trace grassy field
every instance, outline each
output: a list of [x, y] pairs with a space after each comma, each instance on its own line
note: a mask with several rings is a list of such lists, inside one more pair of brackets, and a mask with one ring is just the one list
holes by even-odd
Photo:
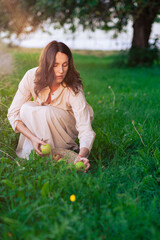
[[[64, 240], [117, 240], [134, 239], [156, 240], [160, 239], [160, 136], [160, 113], [159, 109], [160, 95], [160, 66], [154, 66], [150, 68], [131, 68], [119, 67], [114, 62], [120, 58], [116, 53], [90, 52], [74, 52], [75, 64], [82, 77], [87, 101], [92, 105], [95, 115], [93, 128], [96, 133], [96, 138], [89, 158], [91, 165], [90, 171], [85, 173], [68, 170], [64, 164], [54, 165], [50, 159], [46, 165], [46, 159], [38, 157], [32, 151], [29, 161], [22, 161], [16, 157], [15, 151], [19, 135], [13, 132], [6, 117], [8, 107], [11, 103], [19, 82], [28, 69], [38, 65], [39, 50], [13, 49], [11, 52], [14, 58], [14, 72], [9, 76], [1, 75], [0, 88], [0, 239], [6, 240], [10, 239], [41, 240], [47, 239]], [[69, 199], [73, 193], [77, 199], [73, 202]]]

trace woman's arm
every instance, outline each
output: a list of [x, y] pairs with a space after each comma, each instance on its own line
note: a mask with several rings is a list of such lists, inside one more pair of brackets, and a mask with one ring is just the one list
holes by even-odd
[[73, 95], [75, 94], [71, 92], [69, 96], [69, 104], [70, 104], [74, 114], [76, 122], [76, 128], [78, 132], [78, 137], [80, 144], [80, 150], [79, 154], [83, 156], [83, 157], [87, 157], [89, 154], [92, 147], [95, 136], [95, 133], [92, 128], [91, 123], [93, 119], [93, 109], [92, 111], [90, 110], [91, 108], [86, 101], [84, 94], [80, 91], [77, 95]]
[[7, 116], [10, 123], [13, 129], [13, 130], [17, 132], [16, 129], [16, 124], [19, 122], [17, 121], [21, 121], [20, 114], [20, 110], [23, 104], [26, 102], [31, 100], [33, 96], [32, 97], [32, 93], [31, 89], [33, 88], [35, 71], [36, 71], [36, 68], [30, 70], [28, 70], [20, 82], [18, 86], [18, 89], [8, 110], [8, 112]]
[[31, 141], [34, 149], [39, 155], [43, 155], [42, 154], [39, 147], [40, 147], [41, 144], [45, 145], [46, 143], [42, 141], [31, 132], [22, 121], [18, 121], [17, 126], [16, 124], [16, 128], [15, 130], [21, 133]]
[[18, 89], [15, 95], [11, 105], [9, 109], [8, 108], [8, 112], [7, 116], [10, 123], [12, 127], [15, 132], [19, 132], [21, 133], [29, 139], [32, 143], [33, 147], [38, 154], [42, 155], [42, 154], [39, 148], [40, 144], [44, 144], [45, 145], [46, 143], [42, 141], [33, 134], [26, 126], [22, 121], [20, 115], [20, 110], [23, 104], [28, 101], [31, 100], [32, 96], [32, 92], [31, 91], [35, 74], [36, 68], [35, 68], [26, 72], [26, 73], [23, 78], [19, 84]]
[[72, 108], [76, 121], [76, 127], [79, 133], [78, 136], [80, 143], [80, 149], [79, 153], [74, 162], [75, 165], [78, 161], [83, 161], [86, 166], [85, 171], [85, 172], [89, 169], [90, 165], [89, 161], [87, 158], [89, 154], [92, 147], [93, 142], [95, 137], [95, 134], [92, 128], [91, 123], [93, 116], [92, 117], [87, 103], [84, 94], [81, 92], [80, 91], [77, 95], [71, 94], [70, 95], [69, 102]]
[[79, 156], [82, 157], [88, 157], [89, 153], [89, 149], [85, 147], [83, 147], [80, 149]]

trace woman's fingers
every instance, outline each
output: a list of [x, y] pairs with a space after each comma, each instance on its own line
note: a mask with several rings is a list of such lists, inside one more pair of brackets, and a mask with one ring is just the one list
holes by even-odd
[[82, 158], [82, 162], [83, 161], [85, 165], [89, 163], [89, 160], [86, 158]]
[[84, 165], [88, 166], [85, 168], [85, 172], [88, 172], [86, 171], [90, 168], [90, 164], [88, 163]]
[[34, 150], [41, 156], [42, 156], [42, 152], [37, 148]]
[[40, 141], [39, 143], [42, 145], [46, 145], [47, 143], [41, 140]]
[[82, 159], [82, 160], [86, 166], [85, 171], [86, 173], [89, 168], [90, 168], [90, 164], [88, 159], [86, 158]]
[[90, 168], [90, 164], [88, 159], [86, 158], [79, 158], [75, 160], [74, 163], [75, 164], [78, 162], [83, 161], [83, 162], [86, 166], [85, 171], [83, 172], [88, 172], [86, 171]]
[[85, 167], [85, 171], [83, 172], [88, 172], [86, 171], [90, 168], [90, 164], [88, 162], [86, 169]]
[[42, 157], [42, 153], [40, 147], [41, 144], [37, 143], [36, 145], [35, 143], [35, 149], [34, 147], [35, 151], [39, 154], [37, 155], [41, 155]]
[[41, 151], [41, 145], [45, 145], [48, 144], [44, 141], [42, 140], [44, 139], [40, 139], [36, 137], [37, 138], [33, 138], [32, 140], [32, 144], [34, 149], [38, 155], [43, 156], [44, 156]]
[[42, 155], [41, 148], [40, 150], [41, 145], [45, 145], [48, 144], [43, 141], [43, 140], [39, 140], [38, 143], [38, 148], [37, 152], [41, 155]]

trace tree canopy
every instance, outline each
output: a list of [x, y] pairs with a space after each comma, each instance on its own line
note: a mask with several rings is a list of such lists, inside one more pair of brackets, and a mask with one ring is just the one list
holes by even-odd
[[7, 32], [9, 37], [10, 35], [10, 34], [14, 33], [18, 36], [23, 33], [29, 33], [35, 31], [41, 22], [41, 19], [35, 15], [34, 15], [32, 9], [34, 1], [30, 0], [26, 1], [20, 0], [0, 0], [0, 31]]
[[34, 31], [40, 24], [49, 19], [51, 23], [55, 23], [60, 26], [69, 25], [72, 32], [76, 31], [77, 25], [82, 25], [84, 30], [89, 29], [93, 30], [100, 29], [107, 31], [111, 29], [115, 29], [115, 31], [119, 32], [123, 31], [124, 27], [127, 26], [129, 20], [133, 21], [133, 29], [132, 48], [139, 48], [141, 49], [149, 47], [149, 38], [151, 33], [152, 25], [158, 18], [158, 14], [160, 13], [160, 0], [58, 0], [60, 1], [52, 0], [0, 0], [1, 5], [2, 7], [0, 11], [0, 30], [7, 30], [10, 32], [14, 32], [18, 35], [24, 32]]

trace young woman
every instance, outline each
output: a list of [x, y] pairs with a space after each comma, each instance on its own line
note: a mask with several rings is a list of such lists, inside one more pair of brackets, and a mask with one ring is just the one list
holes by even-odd
[[[52, 149], [59, 148], [71, 149], [79, 152], [78, 156], [75, 160], [75, 162], [83, 160], [86, 166], [87, 171], [90, 165], [87, 158], [90, 152], [95, 137], [95, 133], [92, 129], [91, 123], [93, 119], [93, 111], [90, 105], [86, 101], [84, 94], [80, 75], [76, 70], [74, 66], [72, 54], [69, 48], [63, 42], [52, 41], [44, 48], [41, 54], [38, 67], [28, 70], [19, 84], [17, 92], [9, 109], [7, 117], [12, 127], [15, 132], [21, 132], [16, 152], [17, 156], [21, 158], [27, 158], [33, 148], [41, 156], [40, 145], [43, 144], [49, 143]], [[78, 136], [80, 145], [79, 148], [75, 141]]]

